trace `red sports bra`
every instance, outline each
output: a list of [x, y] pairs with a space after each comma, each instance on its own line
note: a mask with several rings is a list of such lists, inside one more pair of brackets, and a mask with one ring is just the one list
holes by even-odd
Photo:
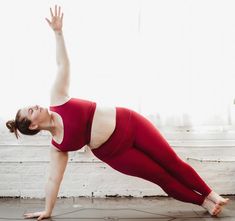
[[91, 130], [92, 122], [94, 114], [96, 107], [96, 102], [76, 98], [72, 98], [65, 103], [61, 105], [55, 106], [50, 106], [50, 110], [59, 114], [63, 120], [64, 132], [63, 141], [59, 144], [52, 139], [51, 143], [60, 150], [64, 152], [71, 151], [75, 151], [81, 148], [90, 142]]

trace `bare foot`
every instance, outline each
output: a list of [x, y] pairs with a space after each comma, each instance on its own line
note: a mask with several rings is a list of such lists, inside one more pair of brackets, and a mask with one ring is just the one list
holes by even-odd
[[216, 216], [220, 214], [218, 213], [221, 213], [222, 209], [222, 206], [213, 202], [210, 200], [206, 198], [205, 199], [202, 205], [201, 206], [205, 208], [212, 216]]
[[217, 193], [213, 191], [207, 196], [207, 200], [208, 199], [221, 206], [226, 205], [228, 203], [229, 199], [230, 198], [224, 198], [217, 194]]

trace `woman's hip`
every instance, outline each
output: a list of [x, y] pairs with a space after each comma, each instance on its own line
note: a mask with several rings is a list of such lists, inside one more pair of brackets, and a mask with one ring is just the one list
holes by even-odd
[[115, 128], [112, 134], [111, 135], [102, 145], [95, 149], [91, 149], [91, 150], [95, 156], [96, 156], [102, 160], [107, 159], [111, 157], [121, 151], [122, 147], [126, 146], [131, 145], [131, 144], [133, 140], [133, 134], [132, 115], [133, 111], [131, 109], [123, 107], [115, 107], [116, 109], [116, 123]]

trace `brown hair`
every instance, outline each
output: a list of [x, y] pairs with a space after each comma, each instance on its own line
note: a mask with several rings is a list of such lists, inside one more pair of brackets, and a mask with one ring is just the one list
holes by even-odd
[[15, 134], [15, 135], [18, 140], [19, 135], [18, 130], [23, 134], [28, 135], [33, 135], [37, 134], [40, 130], [36, 129], [37, 130], [30, 130], [29, 127], [31, 123], [31, 121], [25, 117], [23, 118], [22, 119], [20, 115], [20, 111], [19, 109], [16, 115], [15, 120], [10, 120], [6, 122], [6, 126], [9, 130], [10, 132]]

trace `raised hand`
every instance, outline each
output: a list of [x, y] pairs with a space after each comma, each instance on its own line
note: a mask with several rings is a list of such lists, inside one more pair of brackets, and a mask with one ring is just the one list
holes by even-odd
[[55, 5], [54, 12], [54, 14], [51, 8], [50, 7], [51, 19], [50, 21], [48, 18], [45, 18], [51, 28], [56, 32], [60, 32], [62, 31], [63, 21], [63, 13], [61, 13], [61, 6], [57, 7], [57, 5]]
[[50, 217], [50, 214], [45, 211], [40, 212], [28, 213], [24, 214], [25, 218], [24, 216], [25, 219], [33, 218], [37, 218], [37, 220], [40, 220], [45, 219]]

